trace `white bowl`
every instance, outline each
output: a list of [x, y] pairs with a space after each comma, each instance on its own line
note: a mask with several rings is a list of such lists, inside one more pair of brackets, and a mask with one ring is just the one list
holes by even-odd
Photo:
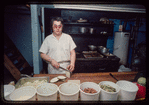
[[10, 100], [15, 101], [24, 101], [28, 100], [32, 101], [30, 100], [35, 100], [36, 89], [34, 87], [30, 86], [23, 86], [25, 87], [21, 87], [15, 90], [14, 91], [10, 96]]
[[37, 92], [37, 99], [42, 101], [45, 100], [53, 101], [57, 101], [57, 98], [58, 86], [52, 83], [45, 83], [40, 85], [36, 88]]
[[118, 100], [123, 100], [121, 101], [125, 100], [123, 101], [127, 100], [131, 100], [129, 101], [134, 100], [135, 100], [136, 94], [138, 90], [138, 89], [137, 85], [131, 82], [125, 80], [121, 80], [116, 83], [120, 88], [120, 91], [118, 95]]
[[[103, 81], [99, 83], [100, 90], [101, 88], [101, 90], [99, 98], [101, 101], [106, 101], [104, 100], [109, 101], [113, 101], [117, 100], [118, 96], [118, 93], [120, 90], [119, 86], [114, 83], [115, 82], [107, 81]], [[116, 89], [116, 92], [108, 92], [104, 90], [100, 87], [100, 85], [109, 85]]]
[[6, 97], [12, 93], [15, 89], [16, 88], [12, 85], [4, 85], [4, 97]]
[[69, 82], [65, 83], [64, 83], [59, 86], [59, 90], [60, 98], [61, 101], [78, 101], [79, 93], [79, 85], [75, 83]]
[[11, 93], [15, 90], [15, 87], [12, 85], [4, 85], [4, 97], [6, 100], [10, 100], [9, 97]]
[[[93, 82], [82, 82], [84, 83], [80, 84], [80, 97], [81, 101], [98, 101], [99, 99], [99, 94], [100, 90], [99, 85]], [[92, 88], [96, 90], [98, 92], [96, 93], [87, 93], [83, 91], [85, 88]]]

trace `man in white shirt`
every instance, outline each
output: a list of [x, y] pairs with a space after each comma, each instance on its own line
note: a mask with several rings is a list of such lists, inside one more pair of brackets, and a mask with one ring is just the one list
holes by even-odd
[[[59, 66], [66, 68], [72, 72], [74, 70], [75, 64], [76, 55], [75, 51], [76, 45], [73, 40], [71, 36], [62, 32], [63, 26], [63, 19], [59, 17], [58, 17], [51, 19], [51, 23], [53, 32], [52, 34], [47, 36], [43, 42], [39, 51], [42, 59], [49, 63], [48, 64], [48, 73], [51, 74], [65, 74], [65, 72], [64, 70], [59, 68]], [[59, 62], [64, 61], [68, 61], [66, 60], [70, 60], [70, 62], [58, 63]]]

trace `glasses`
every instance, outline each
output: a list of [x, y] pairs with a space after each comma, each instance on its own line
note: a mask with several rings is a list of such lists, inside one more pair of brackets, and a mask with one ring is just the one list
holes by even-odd
[[58, 25], [57, 27], [57, 25], [53, 25], [54, 30], [56, 27], [56, 29], [59, 28], [59, 29], [62, 28], [62, 25]]

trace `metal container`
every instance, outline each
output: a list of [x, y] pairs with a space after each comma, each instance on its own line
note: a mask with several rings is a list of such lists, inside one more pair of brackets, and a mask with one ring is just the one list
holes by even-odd
[[95, 32], [96, 32], [94, 28], [90, 28], [90, 34], [95, 34]]
[[96, 51], [83, 51], [82, 53], [85, 58], [102, 58], [105, 57]]
[[97, 47], [93, 45], [88, 45], [89, 50], [93, 51], [97, 49]]
[[15, 87], [16, 89], [22, 87], [24, 83], [25, 84], [27, 82], [32, 82], [32, 83], [37, 80], [42, 81], [43, 80], [47, 81], [48, 84], [49, 80], [49, 77], [24, 77], [20, 79], [19, 80], [16, 84]]
[[130, 33], [128, 32], [115, 32], [114, 39], [114, 46], [113, 44], [114, 47], [113, 54], [120, 58], [120, 64], [125, 65], [127, 64], [127, 59], [128, 51], [129, 41]]
[[84, 27], [80, 27], [79, 29], [81, 34], [82, 33], [83, 34], [88, 32], [88, 28]]
[[106, 58], [111, 58], [111, 59], [116, 57], [116, 56], [110, 53], [106, 55], [108, 57]]
[[102, 46], [98, 46], [98, 51], [103, 54], [109, 54], [109, 49], [105, 48], [107, 47]]

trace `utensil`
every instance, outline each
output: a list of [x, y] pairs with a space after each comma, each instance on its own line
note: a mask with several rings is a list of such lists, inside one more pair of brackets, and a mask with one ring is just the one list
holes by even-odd
[[116, 80], [118, 81], [118, 79], [117, 79], [110, 73], [109, 73], [111, 77], [112, 77]]
[[71, 74], [72, 72], [67, 69], [64, 68], [60, 66], [58, 67], [66, 71], [69, 71]]

